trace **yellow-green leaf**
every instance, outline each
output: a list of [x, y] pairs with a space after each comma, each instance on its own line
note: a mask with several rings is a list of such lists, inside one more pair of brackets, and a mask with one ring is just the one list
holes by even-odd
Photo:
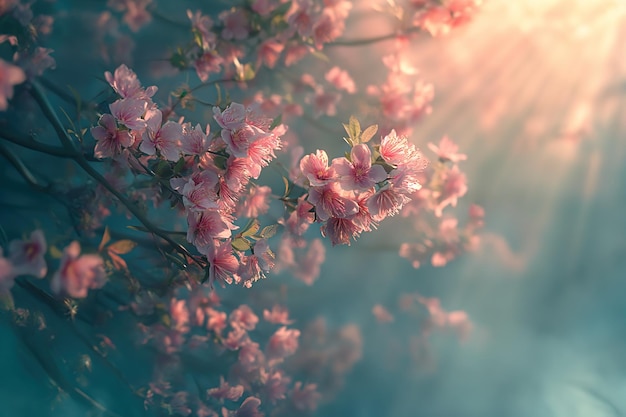
[[126, 240], [121, 240], [114, 243], [108, 246], [107, 250], [116, 254], [120, 255], [129, 253], [137, 244], [137, 243], [131, 240], [125, 239]]
[[378, 125], [376, 124], [370, 126], [363, 131], [361, 135], [360, 142], [362, 143], [366, 143], [370, 141], [377, 132], [378, 130]]

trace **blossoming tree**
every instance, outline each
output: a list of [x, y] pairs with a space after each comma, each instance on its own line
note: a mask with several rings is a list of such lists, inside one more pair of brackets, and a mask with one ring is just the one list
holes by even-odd
[[[365, 232], [373, 232], [397, 214], [414, 220], [416, 241], [398, 244], [399, 256], [409, 259], [416, 268], [426, 261], [440, 267], [476, 245], [484, 214], [480, 206], [472, 206], [463, 227], [451, 213], [468, 190], [459, 163], [467, 158], [449, 137], [428, 145], [424, 154], [410, 137], [415, 123], [430, 112], [434, 88], [422, 79], [404, 56], [413, 37], [444, 34], [468, 20], [481, 3], [477, 0], [424, 0], [378, 5], [376, 10], [397, 28], [392, 34], [369, 38], [344, 38], [352, 11], [370, 6], [343, 0], [257, 0], [181, 11], [161, 0], [113, 0], [96, 4], [9, 0], [0, 3], [0, 153], [4, 159], [2, 199], [18, 202], [1, 219], [4, 240], [0, 250], [0, 290], [6, 317], [56, 387], [77, 402], [108, 415], [125, 415], [129, 409], [161, 415], [244, 416], [311, 414], [338, 391], [347, 372], [361, 355], [362, 335], [355, 324], [334, 328], [319, 319], [306, 325], [291, 318], [284, 279], [273, 285], [278, 274], [292, 276], [309, 287], [318, 279], [328, 246], [349, 245]], [[445, 312], [437, 299], [408, 295], [426, 319], [420, 338], [437, 329], [452, 328], [465, 338], [472, 327], [465, 312]], [[366, 47], [377, 56], [386, 74], [378, 85], [367, 85], [350, 75], [337, 51]], [[125, 410], [107, 406], [90, 393], [89, 374], [106, 371], [130, 394]], [[83, 33], [90, 48], [80, 52], [70, 50], [63, 29], [74, 18], [91, 28]], [[81, 67], [87, 73], [104, 66], [97, 82], [67, 87], [54, 74]], [[131, 64], [138, 47], [154, 51], [152, 70], [144, 75], [160, 84], [145, 86]], [[42, 354], [38, 343], [50, 339], [77, 341], [83, 347], [53, 354]], [[124, 372], [123, 348], [132, 357], [138, 347], [151, 372]], [[381, 323], [394, 320], [390, 312], [378, 304], [372, 311]], [[72, 374], [63, 366], [79, 357], [80, 372]], [[394, 48], [380, 57], [379, 42], [393, 42]], [[161, 43], [160, 31], [177, 32]], [[27, 210], [50, 207], [32, 217]], [[65, 62], [55, 56], [73, 56], [76, 62]]]

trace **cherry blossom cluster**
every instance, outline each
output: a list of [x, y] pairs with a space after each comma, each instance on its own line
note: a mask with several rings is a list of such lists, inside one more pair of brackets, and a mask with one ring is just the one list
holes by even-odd
[[14, 93], [14, 87], [31, 78], [42, 75], [45, 70], [55, 66], [55, 61], [50, 55], [51, 49], [36, 45], [43, 39], [52, 32], [53, 17], [42, 13], [35, 15], [31, 8], [32, 2], [19, 0], [3, 1], [0, 5], [0, 18], [7, 28], [15, 24], [31, 28], [29, 31], [20, 31], [16, 33], [5, 33], [0, 28], [0, 48], [10, 50], [12, 54], [9, 62], [0, 55], [0, 111], [6, 110], [8, 106], [8, 100], [12, 98]]
[[477, 248], [480, 238], [478, 232], [483, 227], [484, 212], [483, 208], [474, 204], [469, 207], [467, 221], [463, 229], [459, 225], [459, 220], [448, 213], [443, 214], [446, 207], [456, 207], [459, 199], [467, 193], [466, 175], [459, 169], [458, 162], [466, 160], [467, 156], [458, 152], [458, 146], [447, 137], [443, 137], [437, 145], [429, 142], [429, 148], [437, 157], [437, 162], [430, 165], [429, 169], [422, 171], [420, 180], [426, 185], [415, 193], [411, 202], [402, 209], [402, 216], [413, 218], [416, 232], [417, 242], [403, 243], [400, 248], [400, 256], [409, 259], [416, 269], [425, 261], [429, 261], [433, 266], [440, 267], [445, 265], [460, 254]]
[[442, 1], [436, 0], [411, 0], [410, 3], [416, 9], [413, 15], [413, 24], [422, 28], [433, 36], [447, 35], [453, 28], [468, 23], [481, 5], [483, 0], [446, 0]]
[[[204, 287], [196, 287], [182, 298], [171, 298], [167, 312], [168, 322], [149, 325], [139, 325], [144, 336], [142, 343], [148, 343], [156, 347], [162, 357], [147, 390], [145, 404], [147, 408], [163, 408], [184, 416], [194, 413], [202, 416], [262, 415], [260, 410], [272, 410], [272, 415], [285, 416], [314, 411], [320, 402], [328, 399], [341, 385], [343, 376], [361, 356], [361, 338], [357, 328], [348, 326], [333, 336], [334, 342], [327, 343], [323, 322], [316, 322], [302, 333], [291, 326], [293, 322], [286, 307], [278, 304], [263, 310], [262, 320], [247, 304], [240, 305], [227, 314], [222, 307], [220, 298], [212, 291], [207, 293]], [[178, 381], [181, 368], [176, 364], [198, 356], [203, 358], [199, 367], [208, 366], [214, 370], [213, 375], [196, 375], [198, 383], [207, 384], [203, 394], [198, 395], [197, 390]], [[158, 313], [160, 303], [156, 298], [142, 294], [131, 306], [136, 315], [147, 318]], [[293, 379], [290, 375], [297, 375], [303, 372], [307, 374], [307, 382]], [[314, 381], [327, 382], [321, 391]], [[310, 368], [314, 360], [316, 368], [313, 373]], [[262, 336], [267, 334], [265, 342], [259, 343]], [[301, 335], [307, 346], [301, 346]]]
[[[443, 308], [439, 299], [434, 297], [426, 297], [418, 293], [404, 293], [399, 297], [396, 305], [387, 308], [380, 304], [376, 304], [372, 309], [372, 314], [380, 325], [378, 331], [384, 334], [396, 326], [407, 326], [418, 331], [403, 332], [405, 340], [403, 344], [402, 352], [395, 351], [393, 356], [383, 357], [382, 360], [390, 365], [403, 368], [407, 366], [406, 360], [420, 372], [431, 371], [438, 365], [434, 354], [433, 339], [449, 334], [453, 334], [463, 343], [470, 341], [475, 328], [466, 311], [459, 310], [448, 311]], [[381, 335], [382, 340], [386, 338]]]
[[233, 7], [218, 14], [217, 21], [199, 11], [188, 11], [187, 15], [191, 21], [194, 40], [188, 47], [180, 48], [171, 59], [173, 64], [180, 68], [193, 67], [201, 80], [206, 81], [212, 73], [223, 73], [227, 78], [237, 74], [240, 79], [246, 79], [248, 71], [255, 71], [250, 64], [243, 65], [239, 60], [249, 53], [251, 43], [256, 45], [252, 52], [257, 55], [254, 65], [257, 70], [262, 66], [274, 68], [280, 59], [288, 66], [315, 50], [323, 49], [323, 45], [337, 39], [344, 31], [346, 19], [353, 5], [347, 0], [298, 0], [289, 2], [281, 0], [255, 0], [250, 5]]
[[[106, 275], [103, 260], [100, 256], [92, 254], [80, 255], [81, 249], [79, 241], [72, 241], [63, 251], [59, 267], [52, 277], [50, 283], [51, 291], [58, 295], [79, 298], [87, 297], [88, 290], [100, 288], [106, 283]], [[0, 247], [0, 296], [7, 300], [13, 300], [10, 291], [14, 284], [15, 278], [19, 276], [33, 276], [41, 279], [46, 277], [48, 269], [45, 257], [47, 250], [47, 244], [43, 232], [39, 230], [34, 230], [28, 239], [20, 240], [12, 240], [9, 244], [9, 256], [5, 258]]]
[[[290, 216], [285, 222], [291, 235], [299, 236], [306, 230], [307, 224], [313, 221], [321, 223], [322, 234], [329, 237], [333, 245], [340, 244], [347, 244], [363, 232], [371, 231], [381, 221], [390, 216], [397, 214], [410, 199], [410, 195], [422, 187], [418, 177], [428, 164], [415, 146], [409, 142], [407, 137], [399, 135], [393, 130], [371, 149], [368, 143], [375, 134], [378, 127], [372, 126], [361, 132], [360, 124], [353, 118], [345, 128], [350, 137], [346, 139], [352, 147], [349, 155], [333, 159], [330, 163], [325, 150], [319, 150], [315, 153], [304, 156], [300, 161], [298, 174], [294, 181], [307, 189], [306, 199], [299, 199]], [[309, 214], [312, 210], [315, 214], [314, 217]]]

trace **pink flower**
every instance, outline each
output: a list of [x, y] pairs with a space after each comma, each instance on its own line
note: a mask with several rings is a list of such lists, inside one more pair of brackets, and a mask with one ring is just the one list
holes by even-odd
[[315, 238], [311, 243], [304, 257], [295, 264], [292, 271], [293, 276], [299, 279], [307, 285], [313, 285], [314, 281], [319, 277], [321, 264], [324, 262], [326, 253], [324, 245], [321, 239]]
[[142, 131], [146, 128], [146, 121], [142, 118], [146, 112], [147, 106], [147, 101], [131, 98], [121, 99], [109, 105], [111, 113], [119, 123], [125, 125], [128, 129]]
[[214, 49], [217, 39], [217, 37], [215, 33], [211, 31], [213, 24], [212, 20], [209, 16], [203, 15], [199, 10], [192, 14], [191, 10], [187, 10], [187, 16], [191, 21], [192, 25], [192, 29], [200, 35], [201, 41], [201, 48], [206, 51], [207, 50]]
[[263, 316], [264, 320], [270, 323], [288, 325], [294, 322], [289, 319], [289, 313], [287, 308], [276, 304], [273, 306], [271, 311], [267, 310], [263, 310]]
[[141, 85], [135, 73], [125, 65], [121, 64], [112, 75], [109, 71], [105, 72], [105, 77], [107, 81], [116, 92], [118, 94], [123, 98], [132, 98], [147, 101], [157, 92], [157, 86], [151, 86], [144, 90]]
[[13, 265], [14, 270], [18, 275], [25, 274], [32, 275], [39, 278], [45, 277], [47, 270], [47, 265], [44, 258], [47, 248], [46, 240], [41, 230], [36, 230], [31, 233], [29, 240], [14, 240], [9, 243], [10, 260]]
[[325, 79], [330, 83], [334, 85], [337, 89], [346, 91], [351, 94], [354, 94], [356, 91], [355, 83], [348, 73], [337, 66], [335, 66], [328, 71], [325, 75]]
[[434, 145], [433, 143], [429, 143], [428, 146], [432, 151], [436, 153], [439, 159], [443, 161], [450, 161], [454, 163], [465, 160], [467, 159], [467, 155], [458, 153], [458, 146], [451, 140], [446, 136], [445, 136], [440, 140], [439, 145]]
[[459, 198], [465, 195], [468, 189], [466, 182], [466, 177], [464, 173], [460, 171], [457, 165], [455, 165], [443, 174], [443, 186], [441, 191], [437, 192], [439, 203], [435, 209], [435, 213], [438, 217], [442, 215], [442, 211], [447, 205], [451, 205], [452, 207], [456, 207]]
[[[218, 197], [216, 193], [215, 188], [218, 182], [218, 178], [216, 174], [211, 171], [205, 170], [200, 174], [191, 179], [183, 186], [182, 190], [178, 190], [183, 197], [183, 204], [188, 210], [196, 212], [202, 212], [209, 209], [217, 209], [218, 205], [217, 201]], [[170, 183], [174, 182], [172, 179]]]
[[269, 68], [273, 68], [278, 60], [279, 57], [285, 46], [284, 43], [276, 39], [266, 39], [258, 48], [258, 55], [257, 66], [259, 66], [262, 61]]
[[282, 359], [295, 353], [298, 348], [298, 340], [300, 335], [300, 331], [296, 329], [287, 329], [287, 327], [283, 326], [276, 331], [270, 338], [266, 350], [268, 358], [273, 359]]
[[287, 228], [289, 232], [295, 236], [302, 236], [313, 222], [315, 221], [315, 215], [311, 210], [315, 207], [306, 200], [306, 196], [300, 196], [298, 200], [296, 208], [290, 215], [287, 220], [282, 222]]
[[255, 397], [247, 397], [240, 406], [240, 407], [236, 412], [232, 414], [232, 417], [264, 417], [264, 413], [260, 412], [257, 408], [261, 405], [261, 401]]
[[380, 188], [368, 201], [368, 209], [373, 219], [377, 221], [380, 221], [387, 217], [397, 214], [404, 204], [410, 199], [390, 184], [387, 184]]
[[238, 103], [232, 102], [223, 112], [217, 107], [213, 107], [214, 118], [221, 127], [225, 129], [233, 130], [238, 128], [242, 126], [246, 119], [246, 109], [244, 105]]
[[0, 111], [5, 111], [8, 107], [8, 100], [13, 97], [13, 87], [22, 83], [26, 80], [26, 75], [22, 69], [5, 61], [0, 58]]
[[410, 147], [407, 138], [403, 136], [398, 136], [395, 130], [393, 130], [383, 138], [380, 145], [379, 150], [381, 157], [389, 164], [394, 166], [406, 162], [410, 156]]
[[189, 329], [190, 314], [187, 308], [186, 301], [183, 299], [180, 300], [172, 299], [170, 303], [170, 315], [172, 319], [175, 329], [184, 333], [188, 331]]
[[295, 408], [301, 411], [307, 411], [311, 412], [316, 410], [319, 402], [322, 398], [321, 394], [317, 390], [317, 385], [309, 383], [303, 386], [302, 382], [297, 381], [295, 384], [293, 390], [290, 395], [291, 400]]
[[194, 67], [199, 78], [203, 82], [207, 81], [211, 73], [220, 73], [222, 69], [221, 67], [225, 60], [214, 50], [209, 50], [211, 51], [206, 51], [199, 57], [194, 61]]
[[97, 126], [91, 128], [91, 134], [96, 139], [97, 143], [94, 149], [94, 156], [97, 158], [102, 158], [118, 156], [122, 153], [123, 148], [127, 148], [132, 146], [134, 142], [134, 137], [126, 130], [119, 130], [114, 117], [110, 114], [103, 114], [99, 120]]
[[237, 272], [239, 266], [239, 262], [233, 254], [230, 240], [220, 243], [214, 241], [212, 245], [207, 245], [202, 252], [207, 256], [207, 260], [210, 262], [209, 269], [209, 284], [212, 289], [216, 280], [223, 286], [226, 284], [231, 284], [233, 280], [232, 276]]
[[316, 215], [318, 219], [323, 221], [327, 220], [331, 217], [342, 218], [348, 218], [353, 216], [359, 212], [359, 206], [355, 201], [345, 196], [336, 183], [330, 183], [320, 187], [312, 187], [309, 191], [308, 201], [315, 206]]
[[218, 336], [225, 329], [227, 325], [226, 320], [227, 316], [225, 312], [218, 311], [210, 307], [205, 308], [205, 312], [208, 318], [207, 321], [207, 330], [214, 331]]
[[260, 129], [254, 126], [248, 124], [244, 124], [239, 128], [235, 130], [222, 129], [221, 136], [228, 148], [228, 152], [235, 157], [242, 158], [248, 157], [248, 150], [252, 142], [267, 134]]
[[372, 166], [371, 156], [371, 152], [369, 148], [366, 144], [357, 144], [351, 148], [351, 162], [344, 157], [334, 159], [332, 165], [337, 173], [341, 176], [340, 183], [345, 190], [355, 190], [362, 191], [370, 188], [387, 178], [387, 174], [384, 168], [380, 165], [376, 165]]
[[329, 237], [333, 246], [340, 244], [345, 244], [350, 245], [350, 239], [358, 236], [361, 231], [360, 227], [350, 219], [343, 218], [331, 217], [321, 228], [321, 232], [324, 237]]
[[242, 40], [247, 38], [249, 34], [249, 24], [247, 14], [243, 8], [232, 8], [232, 9], [224, 11], [219, 15], [219, 19], [223, 22], [224, 26], [222, 30], [222, 38], [225, 40], [235, 39], [236, 40]]
[[254, 330], [259, 320], [250, 307], [244, 304], [240, 306], [236, 309], [232, 311], [229, 317], [229, 321], [231, 325], [235, 328], [241, 328], [249, 331]]
[[181, 142], [183, 133], [181, 124], [171, 121], [169, 121], [162, 125], [162, 114], [159, 109], [147, 110], [145, 120], [147, 127], [142, 136], [142, 141], [139, 148], [141, 151], [149, 155], [153, 155], [158, 151], [166, 159], [170, 161], [176, 161], [180, 158]]
[[200, 124], [197, 124], [194, 129], [188, 126], [183, 131], [183, 136], [181, 145], [181, 149], [184, 154], [191, 155], [202, 155], [206, 153], [209, 148], [210, 144], [209, 131], [210, 133], [210, 126], [208, 123], [205, 132], [202, 131]]
[[52, 291], [57, 294], [65, 294], [75, 298], [86, 298], [89, 289], [97, 289], [103, 287], [106, 281], [106, 275], [102, 258], [96, 255], [84, 255], [80, 256], [80, 245], [76, 240], [64, 249], [63, 256], [59, 269], [52, 278], [51, 285]]
[[191, 212], [188, 213], [188, 225], [187, 240], [192, 243], [197, 247], [213, 244], [213, 239], [227, 239], [231, 237], [231, 225], [227, 223], [219, 212], [212, 210], [207, 210], [201, 213]]
[[223, 376], [220, 376], [220, 386], [217, 388], [212, 388], [207, 390], [207, 396], [221, 400], [237, 401], [242, 397], [244, 390], [244, 386], [240, 385], [231, 386], [225, 381]]
[[292, 379], [285, 375], [283, 371], [277, 370], [272, 372], [268, 375], [262, 375], [262, 380], [264, 384], [263, 390], [266, 397], [270, 402], [274, 403], [278, 400], [284, 399], [286, 395], [288, 386]]
[[335, 116], [337, 113], [336, 104], [341, 100], [341, 94], [334, 92], [326, 92], [322, 87], [316, 87], [312, 99], [310, 98], [307, 100], [312, 101], [315, 111], [315, 115], [318, 117], [322, 115]]
[[325, 151], [318, 149], [315, 154], [310, 154], [303, 157], [300, 162], [300, 169], [302, 173], [308, 180], [311, 186], [322, 186], [329, 183], [335, 176], [335, 172], [334, 168], [328, 166], [328, 157]]
[[272, 192], [271, 188], [267, 186], [251, 186], [249, 192], [249, 193], [239, 206], [237, 212], [237, 216], [242, 216], [250, 218], [255, 218], [268, 212], [269, 206], [269, 198]]

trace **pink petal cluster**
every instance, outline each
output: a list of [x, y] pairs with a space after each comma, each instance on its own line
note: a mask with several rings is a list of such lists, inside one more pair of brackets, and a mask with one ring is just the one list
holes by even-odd
[[13, 97], [13, 87], [22, 83], [26, 80], [26, 75], [20, 67], [13, 65], [1, 59], [0, 60], [0, 111], [5, 111], [8, 107], [8, 100]]
[[64, 249], [60, 267], [53, 277], [51, 283], [51, 288], [54, 293], [66, 295], [75, 298], [86, 298], [89, 289], [97, 289], [103, 287], [106, 282], [106, 275], [102, 258], [97, 255], [80, 255], [81, 248], [78, 242], [74, 241]]

